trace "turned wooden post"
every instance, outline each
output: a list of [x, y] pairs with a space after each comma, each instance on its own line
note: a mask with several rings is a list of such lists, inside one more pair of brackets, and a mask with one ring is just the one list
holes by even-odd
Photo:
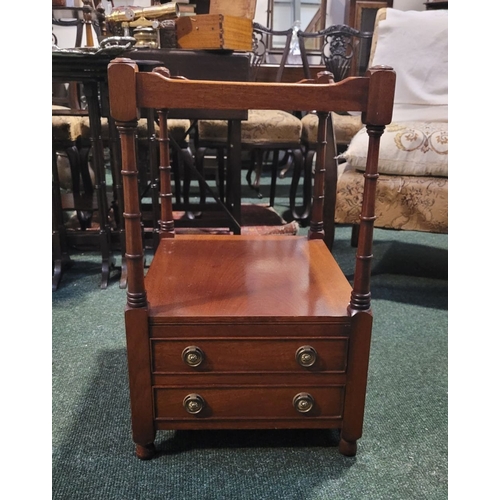
[[136, 63], [128, 59], [116, 59], [108, 65], [108, 75], [111, 115], [115, 120], [121, 141], [122, 173], [124, 200], [125, 252], [128, 274], [127, 305], [132, 308], [147, 307], [147, 302], [144, 281], [144, 255], [142, 239], [142, 232], [136, 156], [135, 140], [138, 117], [138, 112], [135, 94], [135, 79], [139, 68]]
[[159, 174], [160, 184], [160, 197], [161, 201], [159, 226], [160, 238], [174, 236], [174, 226], [172, 200], [171, 179], [171, 166], [167, 115], [167, 110], [158, 110], [159, 126], [159, 139], [158, 137], [160, 156]]
[[144, 278], [144, 258], [136, 151], [136, 137], [138, 117], [138, 108], [136, 98], [136, 78], [138, 71], [138, 65], [129, 59], [118, 58], [112, 61], [108, 66], [108, 79], [111, 115], [115, 120], [120, 135], [121, 145], [123, 190], [124, 196], [125, 254], [128, 273], [127, 304], [125, 311], [125, 322], [132, 423], [132, 434], [136, 447], [136, 455], [142, 459], [151, 459], [155, 453], [154, 441], [155, 431], [153, 420], [153, 402], [151, 390], [151, 372], [140, 367], [148, 366], [150, 361], [148, 319], [148, 306]]
[[[392, 120], [392, 107], [387, 105], [387, 100], [393, 100], [396, 75], [392, 68], [381, 66], [368, 69], [367, 75], [371, 76], [368, 99], [367, 111], [362, 114], [362, 120], [366, 125], [369, 141], [365, 174], [364, 193], [359, 226], [359, 241], [357, 251], [352, 294], [349, 307], [352, 312], [370, 310], [371, 304], [370, 283], [371, 265], [373, 257], [372, 252], [375, 215], [376, 184], [378, 177], [378, 164], [380, 140], [386, 126]], [[390, 111], [384, 113], [383, 109], [390, 109]]]
[[[324, 213], [325, 184], [327, 145], [327, 120], [330, 113], [326, 111], [317, 111], [318, 121], [318, 127], [315, 169], [310, 227], [308, 233], [308, 239], [324, 239], [325, 234], [323, 221]], [[318, 84], [334, 83], [333, 74], [327, 71], [318, 73], [314, 83]]]

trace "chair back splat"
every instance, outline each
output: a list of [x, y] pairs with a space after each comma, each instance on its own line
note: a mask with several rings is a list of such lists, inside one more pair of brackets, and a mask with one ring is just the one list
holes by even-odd
[[[133, 435], [138, 458], [153, 458], [156, 431], [171, 429], [233, 429], [340, 428], [339, 451], [345, 455], [355, 455], [362, 432], [372, 320], [370, 304], [370, 273], [379, 142], [385, 126], [391, 121], [396, 73], [385, 65], [369, 69], [364, 77], [353, 77], [334, 84], [331, 73], [299, 83], [272, 83], [195, 81], [170, 77], [166, 68], [141, 73], [134, 61], [125, 58], [113, 59], [108, 68], [110, 109], [121, 136], [127, 262], [129, 275], [125, 317]], [[319, 117], [318, 153], [314, 182], [311, 228], [307, 237], [287, 235], [175, 235], [172, 212], [169, 145], [167, 129], [168, 109], [317, 109]], [[352, 287], [323, 241], [323, 195], [327, 145], [326, 122], [330, 109], [361, 112], [369, 133], [368, 158], [354, 283]], [[138, 109], [153, 108], [160, 111], [160, 195], [161, 201], [160, 242], [145, 277], [135, 140]]]
[[308, 57], [308, 51], [306, 45], [307, 41], [317, 44], [319, 40], [319, 52], [321, 61], [325, 66], [327, 71], [332, 73], [335, 81], [338, 82], [351, 75], [357, 75], [359, 70], [360, 46], [363, 42], [371, 43], [373, 32], [363, 32], [346, 25], [332, 25], [325, 29], [314, 32], [307, 32], [299, 30], [297, 34], [303, 67], [306, 78], [311, 78], [311, 74]]

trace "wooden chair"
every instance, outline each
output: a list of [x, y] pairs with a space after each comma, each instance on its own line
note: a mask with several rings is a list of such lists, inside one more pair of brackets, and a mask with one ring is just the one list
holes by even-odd
[[[358, 76], [358, 68], [360, 64], [361, 52], [366, 52], [371, 42], [372, 32], [362, 32], [346, 25], [332, 25], [325, 29], [313, 32], [299, 31], [297, 34], [305, 78], [311, 78], [310, 59], [317, 58], [333, 76], [336, 83], [350, 76]], [[314, 157], [316, 152], [316, 141], [318, 125], [318, 118], [315, 110], [309, 110], [302, 119], [302, 131], [301, 140], [304, 151], [304, 206], [297, 211], [295, 200], [301, 173], [298, 164], [294, 170], [290, 193], [290, 206], [295, 219], [308, 219], [310, 215], [310, 205], [308, 196]], [[339, 151], [345, 151], [351, 139], [363, 126], [360, 116], [347, 113], [339, 113], [332, 109], [331, 116], [336, 146]]]
[[[134, 61], [124, 58], [111, 61], [108, 70], [111, 114], [116, 121], [121, 139], [127, 249], [129, 276], [125, 317], [133, 433], [137, 457], [148, 460], [155, 454], [155, 431], [170, 429], [249, 429], [340, 428], [340, 453], [354, 456], [362, 430], [372, 319], [370, 300], [370, 270], [372, 249], [373, 199], [377, 177], [378, 145], [385, 125], [391, 121], [395, 76], [393, 69], [383, 66], [370, 69], [365, 77], [348, 79], [336, 85], [329, 74], [301, 84], [199, 81], [170, 78], [166, 68], [140, 73]], [[204, 235], [176, 235], [173, 220], [167, 120], [168, 108], [233, 109], [289, 109], [296, 106], [316, 109], [320, 120], [311, 223], [308, 236]], [[362, 111], [370, 136], [360, 236], [352, 287], [323, 241], [322, 207], [325, 171], [326, 121], [330, 109]], [[160, 243], [145, 277], [135, 144], [134, 139], [138, 108], [157, 108], [160, 118], [160, 164], [161, 200]]]
[[[302, 169], [301, 132], [302, 128], [300, 118], [293, 113], [296, 107], [289, 110], [249, 110], [248, 119], [241, 122], [241, 146], [244, 151], [248, 151], [251, 156], [246, 178], [248, 185], [256, 191], [258, 198], [263, 198], [260, 189], [260, 181], [266, 158], [272, 154], [271, 171], [270, 206], [274, 206], [277, 179], [280, 160], [280, 153], [285, 156], [282, 161], [296, 165], [298, 169]], [[284, 31], [273, 30], [254, 22], [252, 49], [250, 54], [251, 76], [253, 82], [257, 80], [260, 66], [267, 61], [272, 39], [276, 44], [281, 41], [283, 45], [276, 77], [277, 82], [281, 81], [284, 69], [288, 56], [293, 33], [292, 27]], [[219, 120], [199, 120], [198, 125], [198, 145], [196, 155], [199, 169], [203, 170], [202, 162], [207, 149], [213, 149], [217, 150], [219, 183], [221, 190], [221, 199], [224, 199], [224, 155], [228, 126], [227, 121]]]

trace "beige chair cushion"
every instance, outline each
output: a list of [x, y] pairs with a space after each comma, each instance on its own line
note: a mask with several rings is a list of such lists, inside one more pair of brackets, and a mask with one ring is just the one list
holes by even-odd
[[[182, 119], [168, 119], [168, 129], [171, 133], [174, 139], [179, 141], [183, 139], [190, 126], [190, 121]], [[147, 118], [141, 118], [138, 122], [138, 127], [137, 131], [139, 139], [148, 138], [147, 127]], [[101, 118], [101, 135], [104, 141], [109, 139], [109, 128], [107, 118]], [[82, 118], [82, 124], [81, 128], [83, 138], [90, 138], [90, 126], [88, 117]], [[159, 132], [159, 127], [155, 122], [155, 130], [158, 135]]]
[[[334, 132], [337, 145], [343, 145], [347, 146], [353, 137], [363, 126], [360, 115], [353, 116], [351, 115], [341, 115], [336, 113], [332, 113]], [[313, 113], [310, 113], [302, 118], [302, 141], [309, 144], [316, 144], [318, 128], [318, 119], [317, 115]]]
[[[402, 176], [380, 175], [377, 184], [377, 191], [375, 207], [375, 227], [442, 233], [448, 233], [448, 179], [444, 177]], [[339, 177], [337, 187], [337, 196], [335, 214], [335, 222], [342, 224], [359, 224], [360, 207], [364, 182], [364, 174], [348, 166]]]
[[[395, 175], [436, 176], [448, 177], [448, 122], [402, 122], [389, 124], [381, 138], [379, 162], [379, 173]], [[346, 152], [341, 156], [352, 166], [359, 170], [364, 170], [366, 166], [366, 155], [368, 143], [368, 135], [364, 127], [353, 138]]]
[[[73, 116], [66, 116], [52, 115], [52, 134], [53, 140], [60, 141], [75, 141], [81, 135], [82, 123], [81, 117]], [[63, 106], [53, 105], [52, 110], [57, 112], [57, 110], [68, 110], [69, 108]]]
[[[249, 110], [248, 119], [241, 122], [241, 140], [243, 145], [251, 145], [284, 144], [299, 144], [302, 130], [301, 120], [290, 113], [279, 110]], [[227, 139], [227, 121], [221, 120], [199, 120], [198, 125], [199, 137], [201, 141], [226, 143]]]

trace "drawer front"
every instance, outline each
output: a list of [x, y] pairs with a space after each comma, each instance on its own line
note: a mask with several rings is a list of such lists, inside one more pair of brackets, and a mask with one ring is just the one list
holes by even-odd
[[156, 420], [166, 422], [170, 421], [223, 420], [231, 421], [244, 420], [262, 421], [278, 419], [296, 420], [305, 419], [318, 419], [325, 418], [332, 419], [341, 418], [343, 410], [344, 386], [306, 386], [234, 387], [228, 386], [215, 388], [193, 386], [189, 388], [154, 387], [154, 391]]
[[348, 338], [337, 337], [329, 340], [313, 338], [267, 339], [251, 338], [216, 339], [151, 339], [152, 363], [153, 374], [212, 373], [251, 373], [255, 372], [292, 373], [307, 372], [342, 373], [346, 371]]

